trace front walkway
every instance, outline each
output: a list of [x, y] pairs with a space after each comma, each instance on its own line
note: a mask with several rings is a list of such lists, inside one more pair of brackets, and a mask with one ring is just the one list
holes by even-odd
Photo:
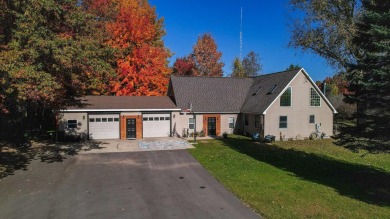
[[173, 138], [166, 137], [164, 138], [148, 138], [137, 140], [122, 140], [118, 139], [102, 140], [95, 140], [94, 142], [100, 146], [95, 149], [87, 150], [85, 151], [81, 150], [80, 153], [101, 153], [124, 152], [148, 151], [163, 150], [172, 150], [193, 148], [193, 146], [183, 139], [172, 137]]

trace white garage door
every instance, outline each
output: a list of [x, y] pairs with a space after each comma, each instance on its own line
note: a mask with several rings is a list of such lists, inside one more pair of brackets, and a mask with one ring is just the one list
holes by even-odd
[[89, 131], [90, 139], [119, 139], [119, 132], [120, 134], [119, 125], [119, 114], [97, 114], [95, 115], [89, 115]]
[[170, 134], [170, 114], [143, 114], [143, 137], [168, 137]]

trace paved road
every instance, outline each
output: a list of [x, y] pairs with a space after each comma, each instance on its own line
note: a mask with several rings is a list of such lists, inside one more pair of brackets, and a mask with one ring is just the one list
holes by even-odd
[[28, 171], [20, 170], [0, 181], [0, 218], [140, 218], [256, 218], [260, 217], [247, 207], [243, 206], [237, 198], [229, 192], [218, 182], [185, 150], [178, 150], [174, 151], [165, 151], [118, 153], [82, 154], [69, 158], [60, 163], [44, 163], [36, 161], [32, 162]]

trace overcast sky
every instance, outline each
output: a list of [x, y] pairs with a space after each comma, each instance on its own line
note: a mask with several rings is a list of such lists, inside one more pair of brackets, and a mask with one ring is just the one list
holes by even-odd
[[164, 39], [166, 45], [174, 54], [171, 58], [171, 66], [177, 58], [185, 56], [189, 54], [198, 37], [204, 33], [211, 33], [217, 43], [219, 51], [223, 53], [222, 60], [225, 64], [224, 71], [225, 76], [231, 73], [231, 65], [234, 58], [239, 57], [240, 51], [240, 21], [241, 7], [243, 7], [243, 57], [249, 52], [254, 51], [260, 55], [263, 68], [263, 74], [281, 71], [285, 70], [290, 64], [297, 64], [305, 68], [314, 81], [323, 79], [334, 74], [334, 70], [329, 67], [325, 60], [316, 55], [310, 54], [306, 54], [299, 50], [287, 47], [290, 38], [289, 23], [293, 16], [290, 11], [287, 0], [211, 0], [149, 0], [149, 4], [156, 7], [157, 15], [164, 18], [165, 29], [167, 33]]

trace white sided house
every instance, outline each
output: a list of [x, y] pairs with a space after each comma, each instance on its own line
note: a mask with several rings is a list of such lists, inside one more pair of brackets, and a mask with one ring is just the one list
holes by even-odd
[[257, 132], [262, 138], [268, 135], [274, 135], [276, 140], [291, 139], [301, 139], [309, 136], [313, 133], [329, 136], [333, 134], [333, 115], [336, 111], [306, 72], [303, 68], [294, 70], [281, 72], [246, 78], [171, 76], [167, 96], [157, 97], [142, 96], [138, 97], [130, 96], [87, 96], [83, 98], [81, 107], [75, 108], [70, 108], [60, 111], [59, 130], [68, 135], [86, 136], [90, 139], [139, 139], [147, 137], [187, 136], [196, 132], [202, 133], [206, 136], [220, 136], [224, 133], [233, 133], [249, 135]]
[[[203, 132], [207, 135], [221, 135], [225, 132], [250, 135], [254, 133], [259, 133], [260, 137], [271, 135], [275, 136], [276, 140], [289, 139], [301, 139], [309, 136], [313, 133], [318, 133], [328, 136], [333, 135], [333, 115], [336, 111], [303, 68], [294, 70], [275, 73], [248, 78], [221, 78], [199, 77], [171, 76], [168, 94], [182, 111], [174, 113], [177, 119], [173, 125], [176, 132], [181, 133], [185, 130]], [[183, 114], [190, 109], [191, 113]], [[194, 113], [197, 120], [192, 119]]]

